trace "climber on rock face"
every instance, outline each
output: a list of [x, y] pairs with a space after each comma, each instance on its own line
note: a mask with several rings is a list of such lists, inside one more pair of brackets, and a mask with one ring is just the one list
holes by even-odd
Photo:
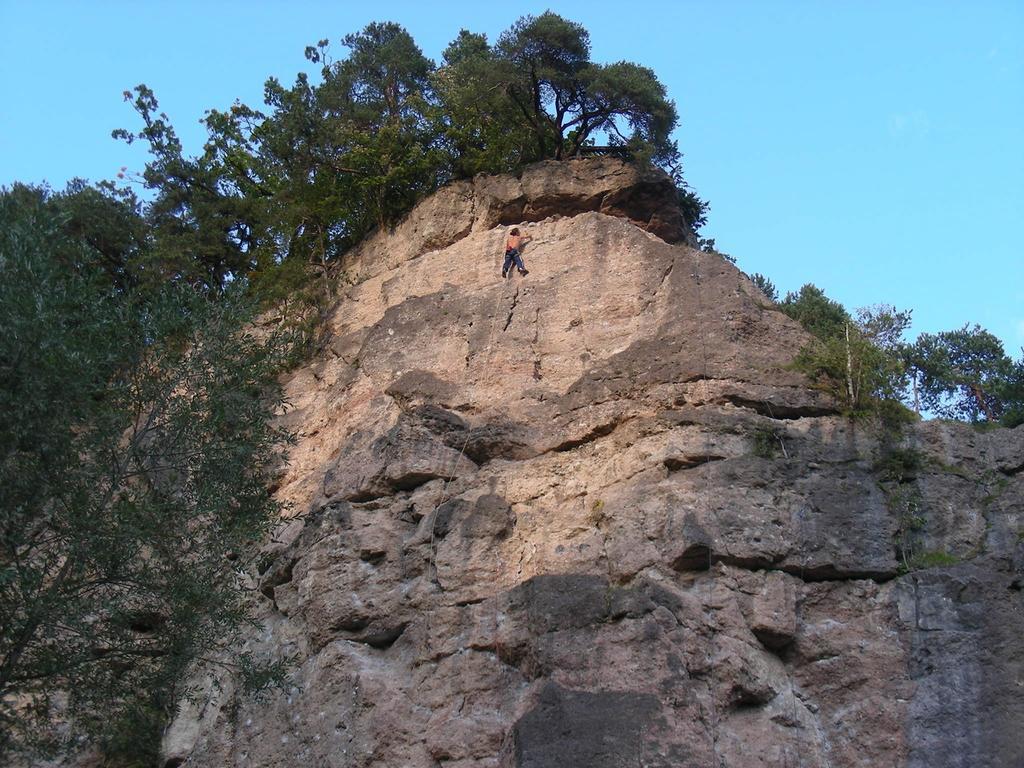
[[520, 253], [522, 248], [525, 243], [530, 241], [533, 237], [521, 235], [518, 228], [512, 228], [506, 240], [505, 251], [505, 257], [502, 272], [503, 279], [509, 274], [511, 267], [514, 262], [520, 275], [524, 276], [528, 274], [528, 270], [524, 266]]

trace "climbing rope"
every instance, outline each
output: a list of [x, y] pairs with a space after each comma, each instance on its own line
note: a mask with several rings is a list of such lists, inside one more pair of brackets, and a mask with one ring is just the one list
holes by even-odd
[[[439, 509], [448, 499], [449, 488], [457, 475], [459, 464], [463, 459], [467, 448], [472, 436], [472, 429], [467, 425], [466, 435], [452, 469], [443, 486], [440, 500], [435, 506], [432, 513], [429, 562], [433, 572], [431, 579], [437, 586], [443, 590], [439, 582], [436, 559], [436, 526]], [[498, 308], [506, 294], [505, 287], [507, 281], [503, 278], [502, 286], [498, 293], [493, 306], [492, 316], [485, 349], [485, 368], [490, 359], [494, 331], [497, 323]]]
[[[780, 445], [784, 458], [788, 460], [789, 458], [788, 452], [786, 448], [785, 443], [781, 434], [775, 433], [775, 436]], [[766, 398], [765, 403], [768, 409], [770, 418], [774, 421], [776, 420], [770, 403]]]
[[[696, 256], [694, 271], [692, 275], [696, 286], [696, 300], [698, 332], [701, 344], [702, 368], [701, 379], [704, 391], [703, 404], [707, 405], [710, 401], [710, 389], [708, 371], [708, 361], [707, 344], [702, 295], [702, 284], [700, 272], [702, 252], [695, 250]], [[713, 670], [710, 646], [707, 659], [708, 665], [710, 719], [709, 727], [715, 768], [719, 768], [720, 762], [717, 750], [717, 725], [718, 719], [713, 680]], [[704, 445], [703, 496], [705, 512], [709, 520], [713, 516], [710, 499], [711, 449], [711, 433], [708, 425], [704, 424]], [[707, 546], [709, 576], [707, 582], [708, 586], [707, 605], [710, 612], [713, 601], [713, 581], [710, 572], [713, 565], [714, 549], [714, 526], [708, 526], [712, 529], [711, 540]]]
[[[459, 463], [464, 459], [465, 452], [472, 437], [472, 430], [467, 423], [466, 434], [450, 474], [445, 480], [440, 498], [432, 511], [429, 561], [432, 572], [432, 581], [443, 593], [444, 589], [438, 579], [436, 538], [436, 527], [439, 510], [449, 498], [449, 490], [458, 472]], [[494, 334], [500, 307], [506, 296], [506, 281], [503, 277], [502, 285], [493, 304], [491, 322], [487, 337], [484, 356], [485, 369], [490, 362]], [[503, 677], [506, 665], [502, 659], [502, 648], [499, 629], [500, 613], [499, 601], [495, 597], [493, 608], [493, 654], [501, 666]], [[507, 478], [504, 482], [503, 498], [508, 496]], [[460, 653], [465, 649], [465, 645], [460, 643]], [[431, 621], [428, 614], [428, 626]]]

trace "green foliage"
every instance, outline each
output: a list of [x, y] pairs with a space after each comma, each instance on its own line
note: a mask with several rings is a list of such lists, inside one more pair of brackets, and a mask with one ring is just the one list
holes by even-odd
[[[983, 424], [999, 424], [1012, 427], [1024, 422], [1024, 358], [1016, 362], [1005, 354], [1000, 340], [977, 325], [939, 334], [921, 334], [913, 345], [902, 341], [911, 321], [911, 313], [884, 304], [858, 310], [856, 318], [810, 283], [796, 293], [790, 292], [778, 307], [817, 338], [795, 358], [794, 367], [809, 375], [847, 407], [852, 415], [868, 413], [880, 417], [886, 430], [896, 432], [923, 412]], [[913, 404], [914, 413], [902, 405], [903, 400]], [[755, 284], [763, 277], [754, 275]]]
[[914, 478], [924, 465], [924, 458], [920, 451], [912, 447], [901, 447], [897, 448], [891, 448], [884, 453], [875, 464], [874, 470], [882, 476], [883, 480], [900, 483], [908, 482]]
[[[453, 153], [453, 175], [514, 170], [531, 161], [568, 158], [581, 154], [599, 140], [638, 159], [676, 171], [681, 157], [670, 135], [677, 123], [676, 109], [652, 70], [631, 62], [600, 64], [590, 60], [590, 37], [584, 27], [549, 11], [537, 16], [523, 16], [490, 47], [485, 36], [463, 30], [444, 52], [443, 63], [432, 79], [437, 100], [438, 123], [443, 142]], [[686, 204], [687, 220], [695, 223], [704, 216], [706, 205], [686, 189], [680, 178], [680, 190]]]
[[895, 515], [897, 522], [897, 550], [903, 562], [901, 570], [905, 572], [911, 570], [918, 538], [917, 534], [925, 528], [927, 523], [923, 505], [923, 498], [920, 491], [915, 484], [907, 482], [898, 482], [883, 487], [889, 510]]
[[[708, 213], [710, 209], [710, 202], [701, 199], [682, 179], [680, 174], [676, 179], [679, 206], [684, 218], [693, 232], [697, 233], [706, 225]], [[714, 244], [714, 239], [707, 239], [700, 242], [709, 244], [713, 250]]]
[[921, 420], [921, 416], [898, 400], [894, 399], [882, 399], [875, 404], [874, 412], [877, 417], [883, 432], [887, 439], [891, 439], [899, 437], [907, 425], [915, 423]]
[[925, 409], [942, 417], [971, 421], [1001, 422], [1010, 427], [1024, 421], [1024, 359], [1015, 363], [1006, 355], [1001, 342], [994, 336], [977, 325], [965, 326], [957, 330], [935, 334], [921, 334], [914, 345], [906, 350], [905, 354], [912, 378], [915, 395]]
[[547, 156], [539, 153], [532, 128], [508, 94], [508, 82], [515, 72], [487, 42], [486, 36], [463, 30], [444, 52], [442, 65], [432, 74], [431, 82], [438, 101], [434, 117], [436, 129], [451, 158], [451, 176], [456, 177], [469, 177], [477, 173], [511, 173], [528, 163]]
[[901, 354], [900, 338], [910, 323], [910, 312], [899, 312], [889, 305], [860, 310], [855, 320], [842, 305], [828, 298], [819, 288], [809, 284], [802, 287], [799, 293], [790, 292], [779, 306], [784, 313], [797, 320], [816, 338], [797, 355], [794, 366], [814, 379], [853, 414], [877, 411], [879, 403], [887, 399], [898, 399], [906, 388], [906, 370]]
[[776, 431], [768, 427], [760, 426], [755, 429], [752, 434], [753, 451], [754, 455], [761, 458], [770, 459], [775, 457], [780, 444], [780, 437]]
[[158, 270], [154, 283], [164, 280], [179, 280], [208, 291], [220, 290], [235, 278], [244, 275], [252, 265], [258, 201], [247, 197], [244, 190], [232, 183], [231, 168], [208, 147], [203, 155], [193, 158], [184, 156], [181, 143], [166, 114], [161, 112], [153, 91], [144, 85], [138, 85], [133, 92], [124, 92], [125, 101], [130, 101], [144, 124], [138, 134], [119, 129], [112, 134], [130, 143], [139, 140], [147, 141], [152, 158], [143, 175], [145, 186], [154, 192], [154, 199], [147, 205], [146, 215], [154, 241], [154, 262]]
[[959, 557], [943, 551], [927, 551], [915, 555], [910, 559], [906, 565], [907, 570], [919, 570], [940, 567], [948, 567], [957, 564], [962, 560]]
[[226, 289], [217, 301], [181, 282], [148, 289], [127, 258], [116, 267], [88, 232], [116, 232], [124, 210], [92, 197], [84, 202], [102, 213], [92, 220], [39, 192], [33, 202], [21, 190], [0, 196], [0, 424], [0, 752], [47, 746], [52, 716], [61, 717], [120, 759], [149, 757], [190, 663], [230, 646], [234, 632], [251, 619], [242, 576], [247, 557], [279, 511], [267, 492], [265, 469], [285, 437], [269, 421], [282, 402], [273, 381], [287, 347], [275, 334], [259, 341], [248, 332], [252, 309], [239, 289]]
[[524, 16], [500, 36], [494, 50], [495, 71], [501, 95], [514, 106], [518, 126], [530, 134], [534, 145], [532, 159], [572, 157], [597, 136], [602, 136], [610, 145], [625, 147], [655, 162], [670, 165], [678, 162], [679, 152], [669, 136], [677, 121], [675, 106], [667, 97], [664, 87], [650, 69], [625, 61], [602, 65], [590, 61], [590, 37], [584, 28], [549, 11], [536, 17]]
[[959, 562], [959, 558], [945, 552], [920, 550], [920, 533], [925, 530], [928, 521], [922, 493], [915, 481], [917, 475], [925, 465], [926, 457], [914, 447], [889, 448], [876, 463], [874, 469], [880, 476], [880, 486], [886, 496], [887, 506], [897, 519], [897, 551], [902, 562], [899, 570], [903, 573], [926, 568], [948, 566]]
[[712, 253], [722, 258], [732, 264], [738, 263], [736, 258], [717, 249], [715, 238], [698, 238], [697, 246], [700, 251], [707, 253]]
[[819, 340], [800, 351], [795, 361], [797, 369], [807, 373], [829, 392], [851, 412], [859, 412], [869, 409], [879, 396], [883, 397], [895, 389], [901, 372], [883, 352], [873, 345], [851, 322], [844, 326], [844, 335]]
[[[114, 135], [129, 142], [146, 141], [152, 154], [142, 179], [153, 195], [144, 212], [152, 231], [152, 260], [158, 279], [177, 279], [213, 292], [258, 271], [263, 291], [276, 275], [286, 282], [296, 272], [312, 269], [324, 272], [375, 228], [393, 226], [420, 199], [448, 181], [482, 172], [514, 172], [530, 161], [578, 156], [599, 139], [643, 162], [656, 162], [673, 174], [685, 216], [695, 230], [705, 222], [707, 205], [685, 186], [679, 168], [680, 154], [669, 136], [677, 121], [675, 107], [652, 71], [627, 61], [603, 65], [590, 61], [590, 37], [583, 27], [549, 12], [519, 19], [492, 47], [484, 36], [464, 30], [446, 49], [440, 68], [424, 56], [406, 30], [396, 23], [373, 23], [341, 39], [349, 55], [334, 62], [326, 39], [306, 48], [307, 59], [319, 67], [319, 82], [300, 72], [291, 88], [270, 77], [264, 88], [265, 112], [237, 103], [225, 111], [209, 110], [204, 119], [208, 138], [201, 155], [189, 158], [151, 89], [142, 84], [125, 94], [143, 123], [138, 131], [117, 130]], [[293, 260], [304, 267], [278, 269]]]
[[842, 337], [851, 318], [842, 305], [826, 296], [823, 291], [811, 284], [806, 284], [797, 293], [789, 292], [779, 306], [783, 312], [801, 324], [807, 331], [821, 340], [825, 341]]
[[773, 302], [778, 302], [779, 298], [777, 288], [771, 280], [765, 276], [759, 273], [755, 273], [750, 276], [751, 282], [764, 294], [767, 299]]
[[18, 183], [3, 192], [4, 204], [8, 216], [47, 219], [60, 223], [59, 235], [51, 245], [51, 257], [67, 269], [77, 271], [88, 270], [103, 278], [118, 292], [137, 286], [147, 275], [149, 248], [148, 230], [140, 211], [141, 206], [131, 190], [116, 190], [109, 184], [93, 187], [80, 179], [71, 180], [63, 192], [55, 194], [45, 187], [34, 187]]
[[927, 521], [924, 511], [922, 495], [914, 480], [924, 464], [924, 456], [916, 448], [890, 446], [875, 463], [874, 470], [880, 477], [879, 485], [886, 497], [887, 506], [896, 519], [897, 550], [903, 561], [901, 571], [910, 571], [917, 541], [917, 534], [925, 528]]

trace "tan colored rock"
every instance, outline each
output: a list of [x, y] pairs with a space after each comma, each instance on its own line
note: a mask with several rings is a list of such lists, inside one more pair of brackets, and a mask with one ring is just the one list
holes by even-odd
[[[883, 440], [869, 423], [850, 421], [788, 365], [808, 338], [796, 324], [770, 306], [739, 270], [719, 257], [665, 241], [664, 179], [605, 160], [531, 167], [520, 177], [484, 177], [454, 185], [423, 202], [394, 232], [377, 234], [354, 253], [343, 295], [331, 314], [325, 355], [285, 381], [298, 440], [276, 492], [303, 517], [268, 554], [259, 579], [266, 623], [246, 647], [269, 658], [295, 657], [289, 688], [257, 701], [233, 687], [182, 713], [169, 733], [167, 755], [191, 765], [389, 767], [705, 766], [1002, 766], [1024, 764], [1024, 742], [1013, 723], [1024, 715], [1018, 684], [1024, 664], [1020, 566], [1022, 429], [982, 435], [963, 425], [920, 424]], [[876, 469], [893, 442], [922, 451], [927, 469], [908, 482], [923, 500], [913, 545], [972, 559], [954, 566], [902, 575], [901, 541], [906, 532], [890, 483]], [[531, 275], [502, 281], [499, 272], [506, 224], [519, 224], [534, 237], [525, 253]]]
[[553, 217], [570, 217], [590, 211], [623, 218], [671, 243], [684, 242], [695, 244], [695, 238], [679, 211], [675, 186], [666, 173], [653, 169], [643, 169], [612, 156], [564, 161], [547, 161], [527, 166], [519, 177], [479, 175], [472, 180], [453, 183], [428, 198], [392, 230], [371, 236], [347, 257], [346, 278], [359, 282], [430, 252], [447, 248], [471, 233], [491, 231], [497, 227], [539, 221]]

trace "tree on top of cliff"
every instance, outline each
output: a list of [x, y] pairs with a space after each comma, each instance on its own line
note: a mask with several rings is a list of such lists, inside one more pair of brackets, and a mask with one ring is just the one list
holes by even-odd
[[[582, 26], [548, 11], [537, 17], [523, 16], [490, 47], [483, 36], [463, 31], [445, 52], [445, 63], [435, 79], [442, 109], [466, 170], [507, 170], [510, 161], [518, 162], [573, 157], [598, 138], [675, 171], [681, 155], [669, 135], [678, 122], [675, 106], [652, 70], [626, 61], [604, 65], [590, 61], [590, 36]], [[481, 139], [502, 131], [515, 136], [516, 151], [508, 156], [501, 152], [510, 142], [498, 141], [496, 147]], [[478, 138], [475, 144], [464, 141], [467, 133]]]
[[668, 135], [678, 122], [674, 103], [667, 99], [665, 89], [650, 69], [625, 61], [604, 65], [590, 62], [590, 36], [583, 27], [547, 11], [539, 17], [524, 16], [500, 37], [497, 47], [499, 58], [511, 64], [512, 75], [507, 82], [507, 94], [531, 125], [538, 140], [538, 149], [557, 159], [575, 154], [598, 133], [604, 133], [612, 144], [647, 150], [655, 163], [675, 162], [679, 153]]
[[1007, 355], [999, 339], [979, 326], [965, 326], [959, 329], [933, 334], [922, 333], [906, 353], [915, 393], [919, 392], [922, 405], [931, 412], [943, 417], [977, 422], [983, 419], [988, 422], [1000, 421], [1008, 427], [1024, 422], [1024, 358], [1016, 363]]
[[911, 312], [898, 310], [888, 305], [859, 310], [855, 319], [842, 305], [826, 296], [824, 292], [812, 284], [806, 284], [797, 292], [789, 292], [779, 305], [779, 309], [800, 323], [815, 339], [801, 350], [794, 362], [795, 367], [808, 375], [836, 397], [851, 412], [865, 412], [877, 407], [882, 401], [899, 401], [906, 388], [906, 369], [901, 356], [901, 335], [910, 324]]
[[[679, 167], [680, 153], [669, 135], [678, 122], [675, 107], [652, 70], [627, 61], [604, 65], [590, 61], [590, 37], [582, 26], [550, 13], [520, 18], [492, 47], [483, 36], [463, 30], [445, 51], [441, 68], [425, 57], [407, 31], [396, 23], [374, 23], [341, 39], [349, 55], [333, 62], [327, 40], [306, 48], [307, 59], [320, 66], [319, 83], [300, 72], [291, 88], [270, 77], [264, 87], [267, 114], [242, 104], [208, 112], [204, 120], [209, 135], [202, 154], [189, 158], [151, 90], [142, 84], [127, 96], [144, 123], [139, 131], [115, 130], [117, 138], [148, 141], [152, 157], [142, 177], [154, 196], [145, 209], [153, 231], [153, 252], [167, 264], [167, 274], [214, 292], [243, 277], [271, 292], [279, 273], [295, 274], [283, 264], [293, 261], [323, 273], [374, 228], [393, 224], [423, 197], [450, 180], [483, 172], [510, 172], [537, 160], [569, 158], [597, 141], [623, 148], [639, 161], [662, 165], [685, 191]], [[687, 190], [688, 217], [696, 227], [707, 207]]]

